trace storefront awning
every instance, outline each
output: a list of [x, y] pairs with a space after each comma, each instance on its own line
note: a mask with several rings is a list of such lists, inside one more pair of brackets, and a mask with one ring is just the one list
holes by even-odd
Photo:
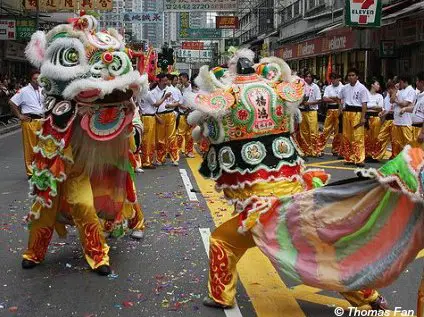
[[424, 2], [419, 2], [421, 3], [416, 3], [396, 12], [383, 17], [382, 19], [383, 21], [383, 25], [393, 24], [394, 23], [399, 19], [403, 18], [407, 15], [411, 14], [411, 13], [415, 14], [424, 12]]
[[316, 33], [318, 34], [322, 34], [327, 32], [331, 30], [333, 30], [342, 26], [344, 24], [340, 23], [337, 23], [337, 24], [330, 26]]

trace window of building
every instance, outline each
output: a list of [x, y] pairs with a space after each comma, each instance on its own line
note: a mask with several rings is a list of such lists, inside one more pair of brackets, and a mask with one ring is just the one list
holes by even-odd
[[307, 0], [307, 9], [309, 10], [319, 6], [325, 4], [325, 0]]
[[301, 14], [301, 1], [298, 1], [293, 4], [293, 16], [295, 17]]

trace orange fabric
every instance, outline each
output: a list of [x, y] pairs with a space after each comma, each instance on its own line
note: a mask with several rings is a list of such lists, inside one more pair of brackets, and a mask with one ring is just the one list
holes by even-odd
[[342, 155], [346, 161], [354, 164], [363, 163], [365, 159], [365, 148], [364, 131], [364, 127], [358, 127], [354, 129], [355, 126], [360, 123], [361, 117], [361, 112], [347, 112], [346, 110], [343, 114], [343, 128], [342, 151]]
[[323, 153], [326, 145], [331, 135], [335, 135], [332, 143], [332, 154], [339, 154], [341, 150], [341, 145], [342, 135], [339, 131], [339, 110], [335, 109], [328, 109], [326, 117], [324, 124], [323, 132], [321, 134], [319, 138], [319, 147], [318, 152]]
[[171, 113], [159, 114], [158, 116], [162, 119], [163, 123], [161, 124], [156, 124], [156, 149], [157, 161], [160, 163], [165, 163], [166, 155], [169, 154], [173, 162], [179, 162], [179, 154], [176, 137], [176, 116], [172, 111]]
[[366, 128], [365, 133], [365, 149], [366, 157], [369, 158], [373, 157], [373, 154], [378, 150], [379, 146], [378, 142], [378, 138], [381, 127], [381, 119], [378, 117], [370, 117], [368, 120], [368, 128]]

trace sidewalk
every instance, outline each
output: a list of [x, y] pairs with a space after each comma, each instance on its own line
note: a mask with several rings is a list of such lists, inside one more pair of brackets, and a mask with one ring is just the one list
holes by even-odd
[[0, 135], [2, 135], [16, 130], [20, 129], [20, 123], [16, 120], [14, 120], [9, 123], [5, 125], [0, 124]]

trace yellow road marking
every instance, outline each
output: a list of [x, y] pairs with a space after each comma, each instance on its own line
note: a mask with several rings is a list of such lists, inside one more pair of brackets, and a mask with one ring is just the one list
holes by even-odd
[[329, 160], [327, 161], [321, 161], [313, 162], [310, 164], [319, 165], [335, 164], [342, 162], [344, 162], [344, 160]]
[[314, 167], [321, 168], [332, 169], [347, 170], [351, 170], [353, 171], [357, 169], [358, 168], [346, 167], [336, 166], [324, 165], [320, 165], [312, 163], [313, 164], [306, 164], [307, 167]]
[[418, 259], [424, 257], [424, 250], [421, 250], [417, 256], [416, 259]]
[[[255, 309], [258, 316], [281, 316], [281, 312], [284, 312], [284, 316], [299, 317], [304, 317], [305, 315], [291, 292], [286, 286], [275, 269], [266, 256], [263, 255], [258, 248], [249, 249], [239, 262], [237, 268], [240, 279]], [[201, 159], [197, 154], [196, 157], [187, 160], [199, 188], [205, 197], [210, 211], [214, 221], [217, 226], [223, 222], [231, 218], [232, 206], [227, 205], [223, 200], [221, 194], [214, 192], [214, 182], [203, 178], [198, 171], [201, 161]]]

